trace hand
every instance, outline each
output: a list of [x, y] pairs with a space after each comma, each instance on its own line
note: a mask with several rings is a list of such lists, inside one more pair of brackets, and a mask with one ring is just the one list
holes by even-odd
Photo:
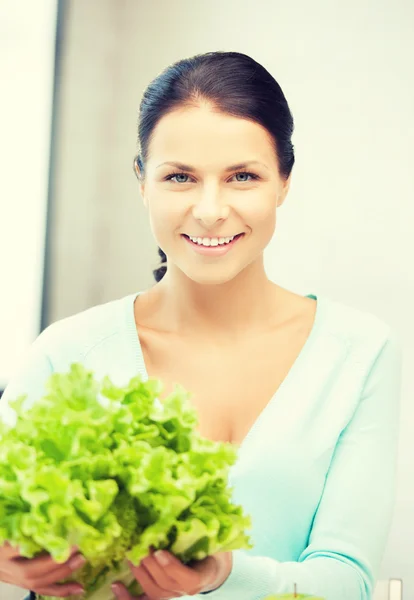
[[[211, 591], [221, 586], [229, 576], [232, 568], [232, 552], [219, 553], [193, 563], [191, 567], [183, 564], [180, 560], [170, 553], [164, 550], [159, 554], [152, 551], [149, 556], [142, 560], [139, 566], [135, 567], [129, 562], [132, 573], [141, 586], [145, 593], [139, 600], [167, 600], [186, 595], [194, 595], [202, 592]], [[115, 582], [112, 588], [118, 600], [136, 600], [129, 593], [123, 584]], [[161, 561], [165, 556], [165, 564]]]
[[82, 555], [80, 555], [75, 548], [68, 560], [64, 563], [58, 563], [54, 561], [50, 555], [45, 553], [35, 558], [29, 559], [22, 557], [18, 550], [6, 543], [0, 547], [0, 581], [20, 587], [26, 590], [30, 590], [39, 594], [51, 596], [66, 597], [72, 594], [82, 594], [84, 590], [80, 585], [75, 583], [58, 585], [57, 582], [69, 577], [76, 570], [86, 562]]

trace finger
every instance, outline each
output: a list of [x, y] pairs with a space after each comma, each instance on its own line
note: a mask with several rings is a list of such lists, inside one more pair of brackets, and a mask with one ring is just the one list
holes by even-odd
[[115, 582], [111, 587], [115, 595], [118, 600], [134, 600], [126, 588], [123, 584], [119, 582]]
[[54, 585], [43, 588], [43, 587], [38, 589], [32, 588], [33, 592], [41, 595], [48, 596], [63, 597], [67, 597], [73, 595], [83, 595], [84, 591], [81, 586], [72, 584], [66, 584], [62, 585]]
[[[54, 584], [67, 578], [71, 577], [74, 572], [75, 572], [87, 562], [85, 558], [80, 554], [70, 559], [67, 563], [60, 565], [57, 569], [46, 575], [43, 575], [33, 582], [32, 585], [39, 585], [37, 581], [41, 582], [41, 586], [47, 586], [51, 584]], [[72, 578], [76, 580], [76, 576]]]
[[6, 559], [13, 558], [20, 556], [20, 551], [18, 547], [12, 546], [9, 542], [5, 542], [5, 544], [1, 547], [2, 551], [2, 554]]
[[204, 559], [200, 561], [194, 561], [191, 568], [194, 572], [198, 574], [200, 581], [201, 591], [210, 586], [214, 584], [218, 576], [218, 564], [216, 559], [212, 556], [209, 556]]
[[[199, 578], [196, 576], [178, 560], [174, 563], [169, 561], [165, 564], [161, 564], [157, 559], [157, 554], [152, 553], [141, 562], [145, 567], [152, 578], [159, 587], [182, 595], [187, 594], [197, 587]], [[169, 554], [167, 551], [167, 558], [169, 559]], [[130, 569], [134, 569], [133, 564]]]
[[170, 552], [164, 550], [155, 552], [153, 556], [156, 561], [169, 576], [179, 583], [182, 588], [187, 589], [197, 587], [200, 583], [200, 575], [204, 575], [204, 571], [201, 569], [196, 570], [191, 566], [186, 565]]
[[217, 571], [218, 571], [216, 559], [212, 556], [209, 556], [204, 559], [199, 561], [194, 561], [191, 567], [192, 571], [198, 573], [204, 577], [209, 575], [213, 580], [217, 575]]
[[26, 578], [33, 579], [33, 578], [37, 579], [43, 576], [48, 576], [67, 566], [77, 554], [75, 550], [69, 557], [68, 560], [63, 563], [58, 563], [48, 554], [43, 554], [34, 558], [29, 559], [21, 557], [11, 559], [9, 563], [10, 571]]
[[141, 586], [143, 590], [144, 594], [148, 595], [151, 598], [169, 598], [175, 594], [171, 591], [166, 590], [160, 587], [156, 581], [152, 577], [143, 564], [142, 561], [138, 567], [133, 567], [133, 572], [134, 576]]
[[207, 557], [203, 560], [195, 563], [194, 569], [201, 574], [203, 581], [201, 592], [212, 591], [223, 585], [231, 573], [233, 566], [233, 557], [232, 552], [222, 552]]

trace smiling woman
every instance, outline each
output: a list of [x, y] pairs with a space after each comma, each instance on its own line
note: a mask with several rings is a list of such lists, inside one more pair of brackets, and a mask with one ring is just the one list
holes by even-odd
[[[148, 86], [140, 106], [139, 151], [133, 162], [150, 225], [163, 260], [168, 256], [168, 269], [155, 271], [156, 286], [109, 303], [91, 308], [47, 328], [36, 341], [25, 364], [5, 392], [0, 409], [7, 416], [11, 399], [28, 392], [31, 403], [41, 396], [50, 373], [66, 371], [74, 361], [123, 385], [137, 375], [162, 380], [161, 406], [178, 383], [188, 391], [198, 415], [198, 432], [207, 440], [238, 445], [238, 456], [230, 474], [234, 500], [251, 517], [253, 549], [240, 548], [240, 535], [228, 541], [225, 552], [211, 550], [203, 560], [185, 566], [169, 551], [169, 540], [156, 529], [157, 547], [153, 549], [144, 534], [139, 536], [147, 555], [132, 573], [150, 600], [209, 594], [213, 600], [262, 600], [266, 595], [291, 593], [296, 583], [298, 592], [332, 600], [370, 600], [393, 516], [402, 363], [401, 340], [393, 328], [376, 317], [317, 294], [297, 295], [267, 279], [263, 254], [275, 231], [277, 210], [287, 197], [294, 160], [292, 141], [293, 119], [281, 88], [265, 68], [246, 55], [233, 52], [213, 52], [183, 60], [167, 68]], [[29, 581], [34, 592], [48, 596], [69, 591], [55, 586], [72, 572], [72, 563], [52, 566], [48, 557], [23, 562], [7, 548], [0, 547], [0, 578], [12, 583]], [[211, 543], [210, 535], [203, 527], [203, 503], [194, 500], [200, 525], [184, 533], [192, 548]], [[137, 485], [139, 500], [159, 517], [169, 500], [143, 497]], [[215, 536], [227, 538], [229, 528], [215, 518], [210, 522]], [[133, 599], [118, 579], [112, 590], [119, 600]], [[179, 468], [181, 489], [188, 489], [188, 480]], [[205, 498], [213, 512], [221, 507]], [[42, 498], [43, 488], [29, 494]], [[137, 401], [131, 392], [127, 403]]]
[[[174, 264], [188, 274], [198, 268], [190, 254], [185, 255], [163, 225], [167, 221], [171, 232], [176, 227], [181, 233], [196, 239], [199, 247], [189, 244], [193, 256], [227, 257], [226, 263], [211, 263], [215, 271], [214, 282], [218, 283], [219, 268], [229, 270], [229, 250], [211, 248], [224, 243], [227, 238], [243, 233], [245, 248], [239, 247], [239, 257], [231, 269], [233, 277], [253, 255], [260, 261], [262, 251], [273, 235], [275, 222], [275, 207], [281, 205], [288, 191], [294, 160], [294, 153], [291, 138], [293, 131], [293, 119], [284, 95], [279, 85], [264, 67], [246, 55], [234, 52], [212, 52], [179, 61], [162, 72], [148, 87], [140, 104], [138, 137], [139, 151], [134, 161], [134, 167], [141, 184], [141, 191], [150, 213], [154, 236], [158, 242], [162, 265], [153, 272], [157, 283], [167, 274], [167, 254]], [[179, 200], [172, 205], [169, 199], [178, 196]]]

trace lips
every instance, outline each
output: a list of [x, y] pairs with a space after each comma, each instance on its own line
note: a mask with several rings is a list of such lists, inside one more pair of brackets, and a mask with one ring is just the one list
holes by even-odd
[[[226, 236], [222, 235], [214, 236], [207, 236], [203, 235], [197, 236], [191, 236], [191, 237], [192, 238], [197, 239], [199, 238], [204, 239], [206, 236], [209, 240], [213, 239], [217, 239], [220, 240], [221, 238], [225, 239], [229, 238], [233, 238], [235, 239], [244, 234], [242, 233], [238, 233], [240, 234]], [[189, 239], [190, 239], [190, 237], [188, 234], [181, 234]]]
[[244, 233], [235, 236], [233, 240], [229, 243], [219, 244], [211, 246], [205, 246], [192, 241], [187, 235], [183, 234], [182, 235], [183, 238], [196, 253], [202, 255], [213, 257], [217, 257], [222, 256], [230, 252], [232, 248], [236, 245], [239, 240], [244, 237]]

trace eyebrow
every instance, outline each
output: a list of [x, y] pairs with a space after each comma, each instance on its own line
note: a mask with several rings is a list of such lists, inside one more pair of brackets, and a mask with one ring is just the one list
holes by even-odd
[[[254, 164], [262, 166], [268, 170], [267, 166], [259, 161], [251, 160], [252, 161], [247, 161], [230, 166], [225, 169], [226, 172], [246, 168], [250, 165], [254, 165]], [[179, 162], [164, 162], [157, 166], [157, 169], [165, 165], [173, 166], [181, 170], [190, 172], [194, 172], [197, 170], [193, 167]]]

